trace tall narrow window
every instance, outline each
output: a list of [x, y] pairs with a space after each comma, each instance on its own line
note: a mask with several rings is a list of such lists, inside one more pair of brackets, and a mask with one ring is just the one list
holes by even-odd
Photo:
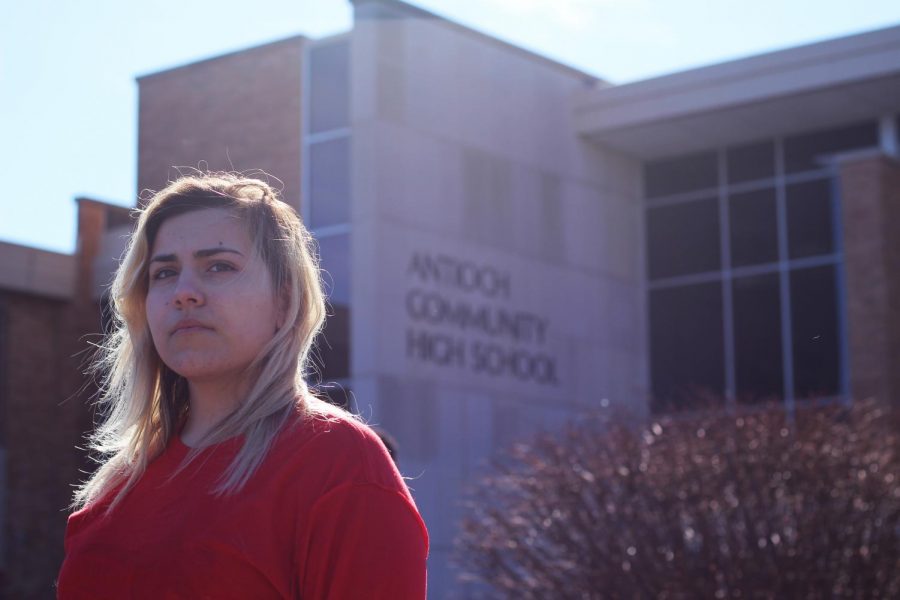
[[830, 265], [821, 267], [799, 269], [792, 272], [790, 276], [794, 374], [794, 393], [797, 398], [829, 396], [838, 394], [840, 390], [839, 367], [839, 338], [836, 293], [835, 266]]
[[318, 240], [320, 263], [325, 291], [330, 301], [334, 304], [350, 304], [350, 234], [344, 234], [325, 236]]
[[343, 137], [310, 145], [309, 171], [311, 200], [310, 213], [310, 224], [313, 229], [348, 223], [350, 218], [350, 138]]
[[310, 121], [309, 133], [317, 133], [347, 127], [349, 123], [349, 45], [343, 41], [314, 47], [310, 51], [310, 76], [311, 88], [309, 96]]
[[830, 178], [788, 185], [786, 190], [789, 251], [790, 258], [801, 258], [834, 252], [834, 232], [831, 185]]
[[323, 331], [316, 342], [313, 354], [313, 363], [318, 372], [316, 373], [324, 383], [345, 379], [350, 376], [350, 311], [347, 305], [332, 305]]
[[[349, 386], [351, 354], [350, 264], [351, 174], [350, 88], [350, 51], [348, 39], [344, 37], [313, 44], [308, 51], [304, 95], [305, 127], [303, 175], [304, 179], [303, 213], [307, 223], [317, 241], [329, 311], [324, 330], [317, 340], [314, 357], [318, 378], [325, 383], [337, 381], [345, 387]], [[346, 397], [333, 396], [329, 391], [328, 396], [338, 404], [344, 404]]]
[[650, 291], [651, 364], [655, 409], [684, 408], [716, 398], [721, 399], [724, 388], [722, 284], [717, 282], [654, 290]]
[[779, 277], [777, 273], [756, 276], [735, 278], [732, 283], [734, 321], [735, 367], [737, 398], [739, 402], [755, 402], [781, 398], [783, 394], [783, 383], [781, 339], [780, 296]]

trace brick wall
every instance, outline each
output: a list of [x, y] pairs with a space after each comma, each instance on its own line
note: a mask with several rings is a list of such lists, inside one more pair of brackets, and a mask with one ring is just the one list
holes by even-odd
[[[99, 304], [95, 299], [93, 271], [102, 236], [111, 216], [120, 217], [128, 210], [81, 198], [78, 202], [78, 229], [76, 253], [68, 268], [74, 270], [75, 286], [66, 297], [49, 297], [42, 286], [36, 285], [34, 289], [0, 288], [0, 438], [5, 451], [5, 502], [3, 507], [2, 574], [0, 597], [19, 598], [55, 598], [55, 578], [63, 557], [63, 540], [73, 485], [84, 477], [83, 471], [92, 467], [78, 448], [93, 422], [88, 403], [96, 389], [83, 373], [92, 356], [92, 343], [100, 340]], [[18, 248], [25, 253], [37, 251], [27, 248]]]
[[845, 264], [851, 394], [854, 398], [879, 397], [900, 403], [900, 236], [896, 227], [900, 220], [900, 162], [885, 156], [878, 156], [849, 157], [840, 163], [840, 172]]
[[82, 398], [76, 393], [81, 383], [79, 364], [85, 355], [72, 356], [74, 323], [71, 303], [22, 293], [0, 293], [4, 323], [1, 355], [4, 362], [3, 400], [7, 482], [5, 548], [6, 598], [52, 598], [55, 594], [53, 585], [63, 554], [62, 544], [72, 484], [79, 478], [78, 470], [83, 464], [83, 456], [77, 451], [85, 409]]
[[158, 190], [179, 174], [172, 166], [196, 167], [202, 162], [211, 170], [239, 170], [262, 169], [284, 182], [284, 199], [299, 208], [300, 195], [301, 111], [301, 68], [304, 37], [290, 39], [139, 78], [138, 193], [145, 189]]

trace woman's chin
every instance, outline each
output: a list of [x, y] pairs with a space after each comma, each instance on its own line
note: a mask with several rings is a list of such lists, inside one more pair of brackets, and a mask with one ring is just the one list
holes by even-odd
[[180, 357], [179, 359], [170, 361], [164, 361], [170, 369], [190, 382], [198, 382], [208, 380], [226, 379], [233, 375], [237, 370], [228, 365], [221, 364], [216, 361], [205, 360], [197, 357]]

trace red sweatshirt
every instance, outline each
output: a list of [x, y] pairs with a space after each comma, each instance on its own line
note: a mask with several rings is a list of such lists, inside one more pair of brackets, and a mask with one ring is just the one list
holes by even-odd
[[112, 513], [104, 517], [109, 498], [70, 515], [65, 540], [66, 555], [57, 584], [60, 599], [199, 598], [406, 599], [425, 599], [428, 535], [406, 486], [378, 437], [368, 428], [346, 417], [330, 422], [309, 418], [293, 420], [279, 435], [258, 471], [238, 494], [218, 498], [210, 493], [240, 446], [238, 438], [204, 450], [184, 471], [169, 479], [189, 450], [176, 436]]

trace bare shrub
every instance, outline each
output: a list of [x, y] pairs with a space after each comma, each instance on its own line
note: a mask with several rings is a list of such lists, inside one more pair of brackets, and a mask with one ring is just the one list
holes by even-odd
[[808, 407], [798, 411], [792, 424], [780, 406], [767, 407], [744, 415], [729, 415], [721, 411], [659, 419], [643, 429], [592, 419], [514, 447], [472, 491], [455, 555], [464, 578], [491, 598], [900, 598], [900, 458], [896, 412], [870, 401], [851, 406]]

